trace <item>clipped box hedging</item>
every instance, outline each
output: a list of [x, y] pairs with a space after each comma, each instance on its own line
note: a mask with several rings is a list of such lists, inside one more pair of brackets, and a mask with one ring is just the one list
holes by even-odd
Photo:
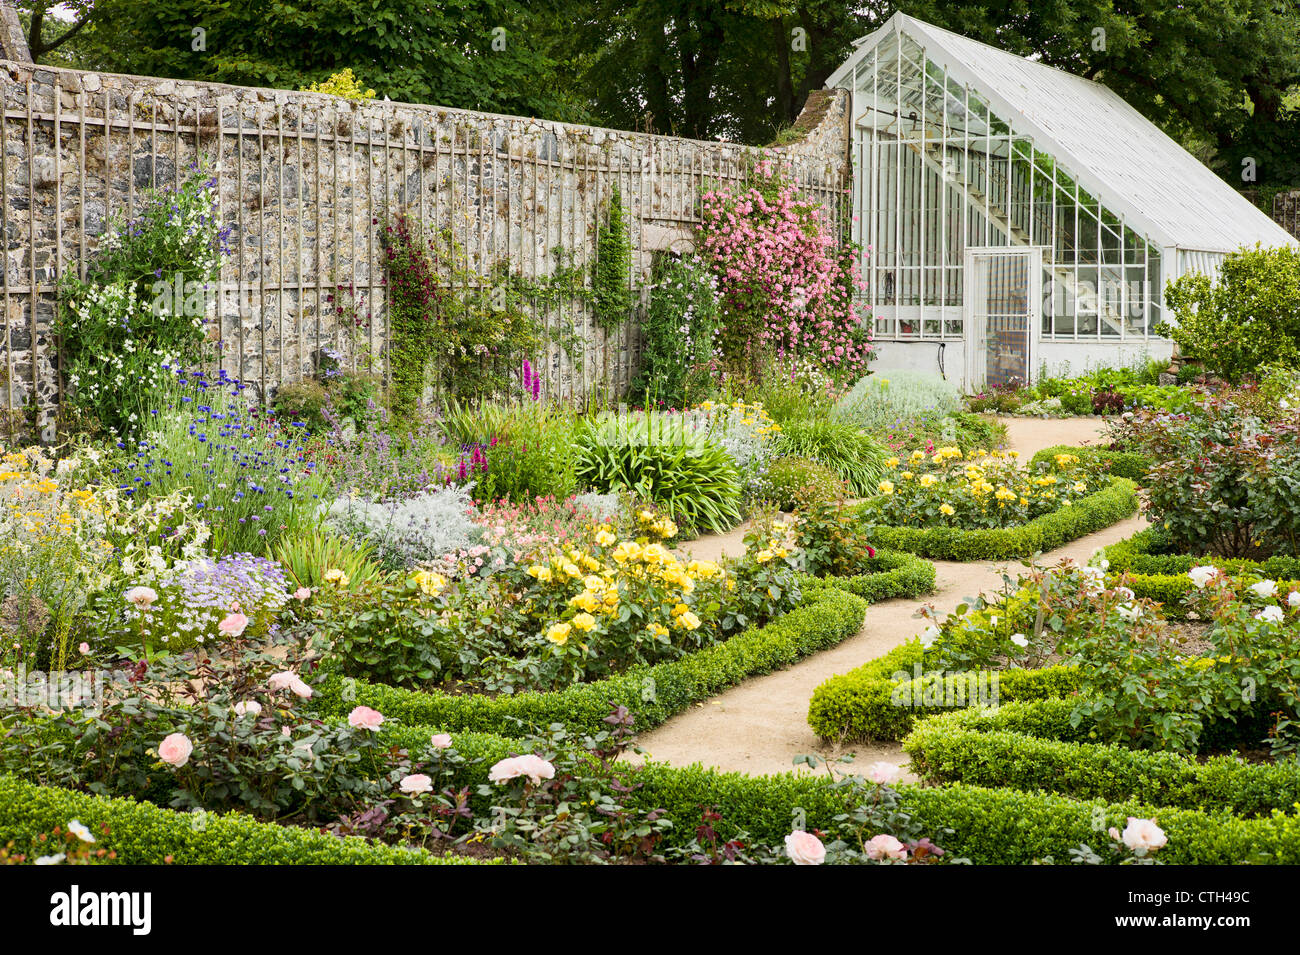
[[1031, 459], [1031, 464], [1050, 463], [1058, 454], [1071, 454], [1076, 456], [1084, 463], [1095, 463], [1108, 466], [1108, 472], [1111, 476], [1126, 478], [1140, 485], [1144, 482], [1147, 471], [1154, 463], [1150, 457], [1136, 452], [1117, 451], [1099, 447], [1085, 446], [1056, 445], [1038, 451]]
[[26, 852], [34, 839], [76, 819], [96, 833], [104, 822], [111, 831], [101, 844], [116, 853], [116, 864], [163, 865], [169, 856], [175, 864], [214, 865], [284, 864], [363, 865], [374, 864], [474, 864], [476, 860], [384, 845], [355, 837], [341, 838], [311, 830], [255, 821], [245, 815], [208, 813], [201, 817], [123, 798], [110, 798], [39, 785], [8, 775], [0, 775], [0, 846], [12, 840], [15, 851]]
[[[980, 702], [979, 674], [959, 673], [915, 676], [924, 661], [920, 641], [915, 639], [848, 673], [834, 676], [816, 688], [809, 706], [808, 723], [821, 739], [840, 741], [900, 740], [910, 732], [916, 719], [929, 714], [946, 712]], [[1079, 687], [1079, 672], [1073, 667], [1056, 666], [1037, 669], [1014, 669], [986, 672], [990, 676], [996, 672], [996, 702], [1040, 699], [1069, 695]], [[907, 676], [903, 680], [894, 679], [899, 672]]]
[[1122, 574], [1128, 574], [1127, 584], [1137, 596], [1162, 602], [1167, 616], [1180, 617], [1187, 614], [1186, 600], [1195, 588], [1187, 574], [1193, 567], [1210, 564], [1233, 576], [1249, 575], [1276, 580], [1283, 591], [1293, 584], [1300, 585], [1300, 557], [1275, 556], [1262, 561], [1223, 558], [1173, 552], [1170, 536], [1159, 528], [1148, 528], [1105, 549], [1105, 557], [1109, 562], [1108, 573], [1116, 577]]
[[1300, 766], [1294, 763], [1250, 764], [1225, 756], [1201, 760], [1176, 753], [1142, 750], [1091, 741], [1092, 723], [1070, 726], [1071, 700], [1048, 699], [1030, 703], [1010, 704], [992, 712], [961, 711], [919, 720], [902, 746], [912, 757], [914, 770], [928, 781], [1023, 789], [1046, 788], [1055, 793], [1076, 798], [1137, 799], [1164, 806], [1230, 811], [1241, 816], [1264, 816], [1275, 810], [1290, 811], [1300, 800]]
[[403, 722], [432, 725], [444, 731], [465, 730], [518, 735], [520, 725], [546, 726], [557, 722], [576, 732], [597, 732], [608, 727], [603, 722], [613, 705], [624, 705], [634, 716], [639, 730], [657, 726], [683, 709], [753, 676], [786, 667], [809, 655], [839, 643], [860, 629], [867, 601], [825, 581], [808, 581], [805, 602], [761, 628], [752, 628], [718, 644], [677, 659], [646, 667], [637, 667], [600, 681], [576, 685], [554, 692], [526, 692], [511, 696], [457, 695], [436, 690], [416, 691], [344, 678], [332, 672], [318, 688], [313, 702], [324, 715], [341, 715], [362, 703]]
[[1134, 481], [1115, 477], [1108, 486], [1076, 502], [1017, 527], [967, 530], [949, 527], [918, 528], [912, 527], [872, 526], [873, 539], [884, 548], [904, 551], [933, 559], [956, 561], [990, 560], [1020, 558], [1060, 547], [1069, 542], [1109, 526], [1135, 513], [1138, 503]]
[[882, 550], [863, 563], [863, 573], [844, 577], [806, 578], [804, 582], [805, 590], [810, 586], [814, 592], [820, 587], [832, 587], [844, 590], [873, 603], [888, 599], [917, 597], [933, 591], [936, 579], [935, 564], [914, 555], [902, 552]]

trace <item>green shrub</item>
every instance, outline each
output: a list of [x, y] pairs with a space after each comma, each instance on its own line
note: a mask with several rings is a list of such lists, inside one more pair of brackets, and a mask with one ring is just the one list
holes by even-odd
[[1258, 246], [1229, 254], [1222, 263], [1214, 280], [1199, 272], [1191, 272], [1168, 284], [1165, 301], [1175, 323], [1161, 323], [1154, 331], [1175, 341], [1185, 357], [1202, 363], [1209, 371], [1235, 382], [1271, 363], [1300, 364], [1300, 250], [1291, 247], [1263, 248]]
[[525, 504], [542, 497], [566, 498], [576, 490], [573, 447], [577, 425], [571, 413], [550, 403], [526, 399], [519, 401], [452, 402], [439, 419], [438, 427], [450, 441], [464, 449], [462, 459], [476, 446], [481, 448], [487, 462], [487, 470], [475, 475], [474, 499], [480, 502], [505, 500]]
[[1031, 464], [1050, 463], [1057, 454], [1071, 454], [1079, 457], [1081, 461], [1087, 464], [1098, 463], [1105, 467], [1111, 476], [1127, 478], [1140, 485], [1143, 483], [1146, 471], [1152, 463], [1151, 458], [1136, 452], [1116, 451], [1098, 447], [1082, 446], [1056, 445], [1037, 451], [1031, 459]]
[[1069, 542], [1118, 522], [1137, 511], [1137, 498], [1134, 482], [1117, 477], [1105, 488], [1080, 500], [1075, 504], [1041, 516], [1020, 527], [967, 530], [948, 527], [919, 528], [907, 527], [873, 527], [871, 532], [875, 541], [883, 548], [906, 551], [933, 559], [960, 561], [991, 560], [1024, 557], [1058, 548]]
[[313, 378], [283, 385], [276, 389], [272, 405], [278, 418], [285, 421], [299, 421], [313, 433], [322, 433], [329, 430], [329, 425], [325, 415], [326, 410], [329, 406], [329, 396], [324, 386]]
[[1170, 752], [1135, 750], [1118, 744], [1096, 744], [1093, 724], [1086, 719], [1073, 726], [1074, 701], [1067, 699], [1044, 699], [1039, 701], [1007, 704], [988, 712], [969, 710], [920, 719], [902, 745], [912, 757], [914, 770], [930, 783], [957, 782], [983, 786], [1033, 790], [1045, 787], [1051, 792], [1075, 798], [1117, 800], [1138, 799], [1164, 806], [1231, 812], [1243, 816], [1265, 816], [1275, 810], [1290, 811], [1300, 799], [1300, 764], [1290, 760], [1271, 764], [1244, 763], [1232, 756], [1218, 756], [1203, 760]]
[[865, 559], [859, 565], [857, 573], [849, 576], [810, 578], [803, 583], [804, 599], [809, 600], [824, 587], [840, 589], [874, 603], [889, 599], [918, 597], [933, 591], [936, 578], [935, 564], [909, 554], [878, 550], [875, 557]]
[[[818, 736], [826, 740], [855, 741], [900, 740], [910, 731], [915, 721], [922, 716], [980, 703], [978, 677], [973, 685], [969, 673], [925, 674], [921, 642], [915, 639], [848, 673], [830, 678], [816, 689], [809, 706], [808, 723]], [[999, 700], [1033, 700], [1064, 695], [1073, 691], [1079, 684], [1078, 673], [1068, 666], [1028, 670], [1014, 669], [997, 672]]]
[[899, 370], [894, 372], [870, 374], [861, 378], [838, 403], [835, 410], [837, 416], [871, 433], [884, 433], [898, 422], [925, 416], [943, 418], [959, 412], [962, 407], [962, 395], [956, 384], [938, 376], [919, 372]]
[[641, 415], [610, 417], [579, 430], [576, 439], [575, 477], [579, 485], [600, 492], [625, 490], [667, 512], [677, 523], [691, 529], [723, 532], [741, 522], [742, 485], [739, 472], [729, 454], [704, 436], [684, 428], [682, 421], [650, 413]]
[[849, 496], [860, 497], [873, 493], [888, 453], [881, 444], [847, 422], [824, 418], [815, 418], [801, 421], [792, 421], [783, 426], [777, 441], [778, 452], [783, 456], [809, 459], [835, 472], [845, 483]]
[[16, 851], [22, 851], [34, 840], [75, 818], [93, 831], [107, 823], [110, 831], [102, 842], [117, 855], [113, 863], [131, 865], [235, 865], [268, 864], [302, 865], [481, 864], [478, 860], [382, 845], [356, 837], [339, 837], [304, 828], [259, 822], [241, 814], [207, 814], [199, 827], [193, 813], [173, 811], [127, 798], [109, 798], [38, 785], [7, 775], [0, 775], [0, 841], [14, 840]]
[[829, 501], [841, 496], [844, 490], [844, 485], [838, 474], [829, 468], [809, 459], [798, 457], [781, 457], [772, 462], [767, 471], [756, 483], [756, 495], [772, 502], [783, 510], [793, 510], [801, 499], [805, 501]]

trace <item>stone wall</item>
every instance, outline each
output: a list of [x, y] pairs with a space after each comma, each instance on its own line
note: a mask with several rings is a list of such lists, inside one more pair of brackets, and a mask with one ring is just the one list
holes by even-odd
[[[752, 148], [384, 101], [358, 103], [320, 94], [88, 73], [0, 60], [4, 120], [0, 125], [0, 182], [3, 192], [5, 338], [0, 343], [0, 405], [45, 428], [61, 395], [52, 323], [58, 274], [85, 266], [110, 225], [130, 216], [150, 191], [185, 178], [197, 161], [217, 177], [222, 223], [233, 229], [217, 302], [208, 318], [224, 369], [270, 392], [279, 383], [309, 375], [319, 348], [346, 346], [330, 297], [339, 286], [353, 287], [361, 312], [372, 317], [364, 345], [383, 358], [384, 312], [379, 236], [385, 216], [404, 208], [431, 227], [451, 229], [480, 275], [502, 262], [526, 278], [546, 277], [556, 266], [555, 250], [590, 272], [596, 227], [618, 187], [631, 225], [633, 282], [643, 283], [656, 250], [689, 248], [698, 218], [698, 196], [705, 185], [740, 180], [757, 152]], [[634, 376], [640, 351], [635, 320], [606, 335], [581, 299], [539, 309], [549, 341], [541, 360], [550, 393], [616, 395]], [[790, 142], [781, 146], [803, 191], [834, 209], [841, 222], [848, 212], [848, 103], [839, 92], [820, 91], [812, 96]]]

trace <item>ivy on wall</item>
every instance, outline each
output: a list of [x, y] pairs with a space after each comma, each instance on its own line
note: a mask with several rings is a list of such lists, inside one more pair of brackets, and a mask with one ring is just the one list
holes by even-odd
[[598, 226], [593, 284], [596, 320], [600, 327], [608, 330], [618, 327], [631, 313], [633, 306], [633, 293], [628, 279], [631, 262], [631, 244], [620, 189], [615, 185], [610, 200], [607, 221], [604, 225]]

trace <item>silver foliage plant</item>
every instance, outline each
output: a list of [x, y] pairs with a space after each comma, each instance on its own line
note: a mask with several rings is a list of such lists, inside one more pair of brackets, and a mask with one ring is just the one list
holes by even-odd
[[478, 541], [481, 531], [474, 521], [475, 506], [471, 498], [472, 484], [439, 487], [407, 499], [380, 501], [357, 497], [342, 497], [331, 503], [326, 518], [327, 523], [348, 537], [370, 544], [386, 562], [411, 567], [469, 547]]

